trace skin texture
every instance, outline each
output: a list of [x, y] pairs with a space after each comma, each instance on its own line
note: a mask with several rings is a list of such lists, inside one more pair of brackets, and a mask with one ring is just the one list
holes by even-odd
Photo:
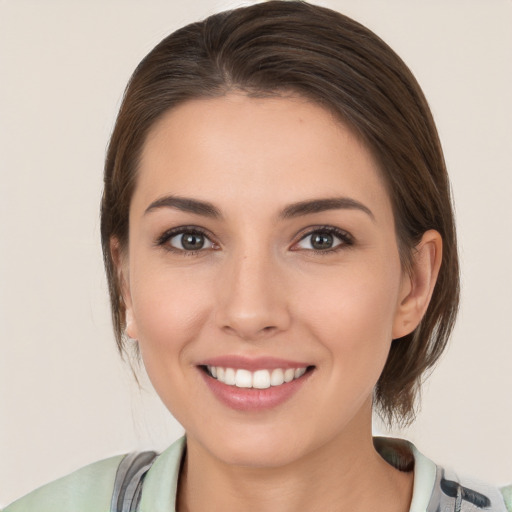
[[[138, 340], [145, 366], [158, 395], [187, 431], [188, 452], [179, 487], [179, 510], [409, 510], [413, 475], [398, 472], [382, 460], [373, 448], [371, 436], [372, 391], [386, 361], [391, 342], [413, 330], [426, 310], [441, 260], [441, 238], [435, 231], [426, 232], [417, 250], [411, 275], [404, 273], [400, 263], [391, 204], [373, 156], [350, 130], [320, 107], [298, 97], [250, 98], [238, 93], [219, 98], [189, 101], [167, 113], [152, 129], [145, 144], [130, 212], [129, 244], [123, 251], [113, 239], [112, 251], [122, 277], [128, 335]], [[279, 406], [255, 411], [235, 410], [218, 400], [206, 385], [200, 365], [206, 359], [228, 355], [252, 358], [266, 356], [301, 362], [314, 368], [295, 394]], [[372, 213], [359, 208], [339, 208], [285, 218], [279, 215], [291, 203], [337, 197], [359, 202]], [[157, 200], [171, 195], [211, 202], [222, 216], [215, 218], [166, 206], [147, 208]], [[161, 238], [167, 230], [190, 225], [207, 232], [203, 248], [195, 253], [182, 251], [181, 236]], [[336, 251], [313, 251], [311, 232], [330, 225], [349, 235], [332, 239]]]

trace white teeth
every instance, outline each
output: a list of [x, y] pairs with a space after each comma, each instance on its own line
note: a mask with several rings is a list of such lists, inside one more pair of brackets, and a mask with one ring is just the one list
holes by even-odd
[[276, 386], [280, 385], [284, 383], [284, 373], [282, 369], [276, 369], [272, 371], [270, 378], [270, 382], [271, 386]]
[[242, 369], [238, 369], [236, 372], [236, 384], [235, 382], [236, 387], [247, 388], [253, 387], [252, 386], [252, 376], [250, 371]]
[[299, 368], [295, 370], [294, 374], [294, 378], [296, 379], [301, 377], [305, 373], [306, 369], [304, 368]]
[[264, 369], [253, 372], [245, 369], [237, 369], [214, 366], [207, 366], [208, 373], [213, 377], [225, 384], [242, 388], [266, 389], [272, 386], [279, 386], [301, 377], [306, 373], [307, 367], [283, 369], [279, 368], [271, 370]]
[[287, 382], [291, 382], [294, 378], [295, 370], [293, 369], [288, 369], [284, 371], [284, 382], [289, 383]]
[[225, 375], [224, 379], [225, 384], [231, 385], [235, 385], [236, 383], [236, 377], [235, 370], [231, 368], [227, 368], [225, 371]]
[[259, 370], [253, 373], [253, 382], [252, 387], [259, 389], [265, 389], [271, 386], [270, 374], [268, 370]]

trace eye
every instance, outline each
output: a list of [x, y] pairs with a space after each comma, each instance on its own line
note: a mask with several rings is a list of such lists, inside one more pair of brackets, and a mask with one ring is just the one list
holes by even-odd
[[202, 233], [191, 232], [187, 232], [174, 236], [169, 239], [169, 244], [178, 249], [188, 251], [195, 251], [207, 248], [211, 248], [213, 245], [209, 239]]
[[186, 253], [193, 253], [204, 250], [217, 248], [207, 235], [197, 228], [182, 228], [175, 228], [164, 233], [157, 241], [157, 245], [164, 246], [167, 250]]
[[346, 245], [353, 245], [352, 237], [346, 232], [334, 227], [323, 227], [311, 231], [300, 239], [298, 243], [294, 245], [294, 250], [300, 249], [311, 250], [317, 252], [329, 252], [334, 251]]

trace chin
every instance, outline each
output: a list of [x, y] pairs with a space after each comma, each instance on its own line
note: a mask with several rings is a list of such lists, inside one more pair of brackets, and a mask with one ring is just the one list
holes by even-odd
[[216, 459], [229, 466], [238, 467], [263, 468], [274, 468], [283, 467], [296, 462], [315, 450], [313, 443], [308, 442], [309, 436], [304, 432], [300, 433], [296, 431], [290, 434], [290, 429], [274, 426], [266, 426], [246, 425], [245, 428], [229, 429], [212, 437], [211, 432], [207, 432], [203, 439], [188, 436], [189, 443], [196, 441]]
[[254, 468], [277, 468], [286, 466], [295, 462], [301, 457], [302, 450], [295, 446], [289, 446], [277, 445], [273, 443], [268, 443], [265, 445], [252, 442], [251, 445], [241, 446], [233, 446], [232, 444], [228, 450], [219, 455], [225, 464], [232, 466]]

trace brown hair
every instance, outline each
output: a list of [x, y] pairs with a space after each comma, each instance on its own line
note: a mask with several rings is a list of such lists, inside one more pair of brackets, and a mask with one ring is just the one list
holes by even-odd
[[201, 22], [191, 24], [166, 37], [138, 65], [127, 87], [107, 152], [101, 213], [101, 238], [110, 294], [115, 335], [120, 351], [125, 352], [123, 337], [125, 311], [115, 267], [110, 250], [110, 240], [114, 236], [123, 248], [127, 244], [130, 201], [135, 187], [139, 157], [149, 130], [166, 111], [189, 99], [222, 96], [232, 89], [259, 96], [295, 92], [330, 110], [362, 137], [379, 162], [393, 205], [397, 233], [403, 265], [407, 268], [415, 246], [425, 231], [435, 228], [443, 237], [443, 262], [430, 304], [421, 324], [411, 334], [393, 342], [386, 364], [375, 390], [375, 403], [384, 419], [407, 423], [414, 418], [416, 396], [426, 371], [432, 368], [444, 350], [457, 313], [459, 293], [459, 274], [455, 230], [448, 179], [440, 143], [433, 119], [424, 95], [407, 66], [383, 41], [365, 27], [335, 11], [298, 1], [271, 1], [214, 15]]

